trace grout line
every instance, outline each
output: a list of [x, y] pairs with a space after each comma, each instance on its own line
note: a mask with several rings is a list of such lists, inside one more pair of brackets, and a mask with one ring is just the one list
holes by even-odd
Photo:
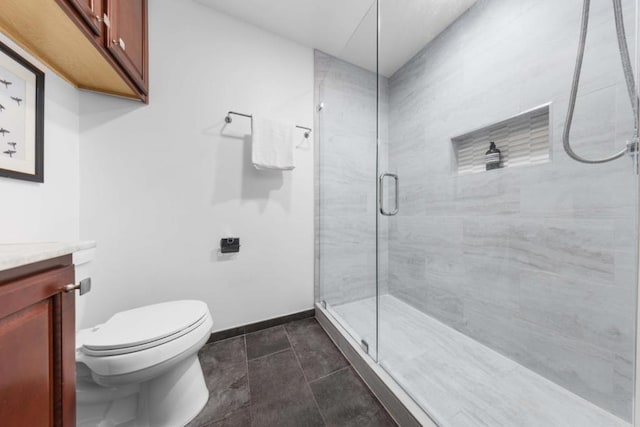
[[246, 334], [244, 334], [243, 337], [244, 346], [245, 350], [245, 363], [247, 375], [247, 385], [249, 397], [248, 408], [249, 410], [250, 424], [253, 425], [252, 406], [252, 402], [251, 389], [249, 371], [249, 365], [247, 348], [246, 339]]
[[281, 324], [279, 325], [277, 325], [271, 326], [257, 330], [251, 331], [246, 331], [244, 335], [255, 334], [260, 333], [281, 327], [285, 326]]
[[305, 380], [305, 384], [310, 392], [316, 407], [325, 427], [327, 424], [324, 415], [319, 405], [316, 397], [307, 378], [296, 351], [293, 345], [292, 345], [290, 337], [286, 327], [285, 328], [285, 332], [295, 358], [299, 367], [302, 372], [304, 380]]
[[311, 384], [326, 378], [332, 375], [347, 369], [351, 368], [353, 367], [349, 364], [346, 365], [348, 366], [345, 366], [336, 370], [332, 371], [332, 372], [322, 376], [309, 382]]
[[[356, 374], [364, 383], [367, 388], [374, 396], [378, 402], [391, 418], [396, 425], [400, 427], [400, 423], [395, 418], [385, 404], [374, 391], [373, 387], [365, 377], [349, 359], [345, 349], [350, 348], [351, 344], [346, 336], [340, 332], [337, 326], [333, 324], [327, 315], [334, 315], [328, 312], [321, 314], [335, 331], [336, 337], [329, 333], [322, 323], [316, 319], [320, 325], [324, 333], [328, 336], [332, 343], [339, 351]], [[362, 356], [361, 357], [354, 347], [353, 350], [355, 356], [361, 360], [366, 367], [362, 369], [370, 369], [373, 376], [378, 376], [378, 378], [382, 384], [391, 394], [395, 396], [399, 403], [403, 405], [395, 394], [389, 389], [387, 384], [375, 373]], [[345, 343], [343, 348], [338, 342], [340, 337]], [[378, 361], [376, 364], [380, 365]], [[414, 416], [409, 412], [412, 417]]]
[[276, 355], [284, 352], [288, 350], [294, 350], [290, 347], [288, 348], [282, 349], [271, 353], [254, 358], [250, 359], [247, 358], [247, 361], [255, 361], [263, 359], [267, 357]]
[[286, 328], [284, 328], [287, 339], [298, 364], [303, 374], [306, 383], [310, 383], [306, 375], [299, 359], [296, 351], [293, 345], [292, 344], [289, 334]]
[[233, 339], [236, 339], [242, 337], [244, 338], [246, 334], [241, 334], [237, 335], [223, 339], [210, 342], [206, 343], [205, 346], [207, 346], [225, 342], [226, 341]]

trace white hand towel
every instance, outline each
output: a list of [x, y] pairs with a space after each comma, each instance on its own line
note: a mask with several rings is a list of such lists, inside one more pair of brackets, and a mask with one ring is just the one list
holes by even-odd
[[254, 115], [252, 122], [252, 163], [256, 169], [287, 170], [291, 170], [295, 168], [293, 157], [294, 157], [294, 125], [287, 123], [269, 119]]

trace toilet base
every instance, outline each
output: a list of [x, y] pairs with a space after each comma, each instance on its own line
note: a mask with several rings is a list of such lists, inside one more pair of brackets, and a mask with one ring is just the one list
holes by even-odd
[[146, 401], [141, 400], [141, 406], [146, 406], [150, 426], [183, 427], [197, 416], [207, 403], [209, 395], [205, 382], [202, 369], [197, 354], [185, 359], [167, 373], [142, 385], [148, 391], [140, 396], [146, 396]]
[[78, 384], [77, 426], [82, 427], [183, 427], [196, 417], [208, 401], [209, 395], [197, 353], [177, 363], [168, 371], [162, 375], [139, 385], [139, 391], [132, 386], [103, 387], [84, 378]]

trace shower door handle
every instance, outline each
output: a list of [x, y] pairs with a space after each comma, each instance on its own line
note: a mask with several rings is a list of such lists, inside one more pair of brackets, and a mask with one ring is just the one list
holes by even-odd
[[[379, 178], [379, 198], [380, 214], [387, 216], [393, 216], [397, 214], [399, 210], [399, 179], [396, 174], [388, 173], [382, 173]], [[395, 208], [391, 211], [385, 211], [384, 206], [384, 177], [393, 177], [395, 184]]]

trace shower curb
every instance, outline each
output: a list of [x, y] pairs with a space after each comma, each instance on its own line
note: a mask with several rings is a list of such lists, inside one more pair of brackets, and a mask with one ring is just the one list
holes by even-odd
[[328, 312], [317, 303], [315, 314], [316, 319], [358, 374], [400, 427], [438, 427], [437, 423], [429, 417], [395, 381], [378, 365], [365, 359], [366, 355], [354, 341], [348, 337], [347, 332], [332, 319]]

